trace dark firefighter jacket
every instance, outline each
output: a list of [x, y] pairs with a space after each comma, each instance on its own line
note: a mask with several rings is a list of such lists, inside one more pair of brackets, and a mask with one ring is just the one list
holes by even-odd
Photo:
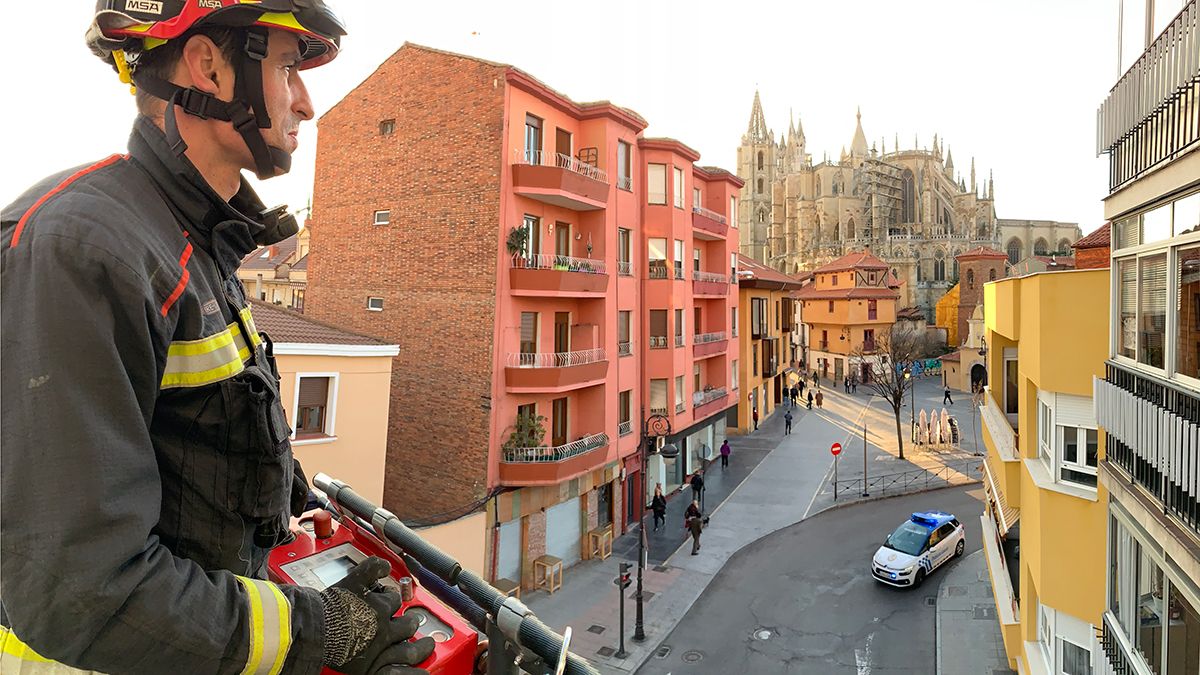
[[295, 232], [294, 219], [267, 214], [247, 183], [228, 204], [216, 195], [188, 160], [172, 153], [162, 132], [147, 118], [136, 120], [127, 153], [45, 179], [3, 210], [0, 237], [3, 397], [0, 467], [0, 591], [3, 655], [54, 660], [76, 668], [121, 673], [317, 673], [321, 666], [324, 629], [320, 596], [315, 590], [264, 582], [267, 551], [286, 533], [293, 471], [290, 431], [278, 397], [278, 375], [267, 342], [257, 333], [236, 271], [242, 256]]

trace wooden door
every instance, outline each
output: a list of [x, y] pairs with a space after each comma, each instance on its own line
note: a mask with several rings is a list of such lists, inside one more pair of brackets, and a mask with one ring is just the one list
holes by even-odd
[[552, 446], [557, 447], [567, 444], [567, 431], [568, 427], [567, 406], [568, 398], [553, 399]]
[[555, 312], [554, 343], [554, 351], [560, 354], [570, 351], [569, 328], [570, 330], [570, 316], [569, 312]]

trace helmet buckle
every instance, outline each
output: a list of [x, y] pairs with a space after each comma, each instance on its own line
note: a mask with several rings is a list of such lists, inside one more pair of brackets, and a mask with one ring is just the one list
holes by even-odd
[[264, 61], [268, 53], [267, 37], [264, 33], [249, 29], [246, 33], [246, 40], [244, 50], [247, 56], [256, 61]]
[[178, 96], [177, 102], [187, 113], [202, 119], [208, 119], [209, 117], [207, 110], [209, 102], [214, 98], [209, 94], [194, 88], [189, 88], [181, 91]]

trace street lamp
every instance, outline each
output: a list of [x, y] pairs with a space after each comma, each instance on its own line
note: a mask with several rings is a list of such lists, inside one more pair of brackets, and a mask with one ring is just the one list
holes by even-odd
[[[644, 521], [645, 511], [645, 488], [647, 477], [650, 440], [670, 435], [672, 430], [670, 419], [666, 415], [654, 414], [645, 420], [642, 438], [642, 480], [643, 484], [642, 508], [639, 525], [640, 529], [636, 601], [635, 628], [633, 640], [640, 642], [645, 640], [643, 620], [643, 578], [646, 559], [646, 530]], [[667, 459], [673, 459], [679, 455], [679, 450], [674, 444], [668, 443], [652, 454], [658, 454]]]

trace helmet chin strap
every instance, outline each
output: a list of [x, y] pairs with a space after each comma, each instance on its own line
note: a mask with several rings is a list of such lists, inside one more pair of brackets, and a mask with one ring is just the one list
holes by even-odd
[[173, 151], [179, 156], [188, 148], [179, 133], [174, 108], [178, 105], [188, 114], [204, 119], [210, 118], [230, 122], [248, 147], [255, 164], [255, 172], [258, 178], [265, 179], [290, 170], [291, 156], [282, 149], [267, 144], [259, 129], [271, 128], [271, 121], [266, 108], [262, 82], [262, 62], [267, 54], [267, 35], [264, 29], [250, 28], [244, 30], [246, 38], [243, 49], [237, 53], [234, 65], [236, 73], [233, 101], [221, 101], [212, 95], [194, 88], [184, 88], [156, 77], [132, 74], [135, 85], [152, 95], [168, 101], [164, 117], [165, 133]]

